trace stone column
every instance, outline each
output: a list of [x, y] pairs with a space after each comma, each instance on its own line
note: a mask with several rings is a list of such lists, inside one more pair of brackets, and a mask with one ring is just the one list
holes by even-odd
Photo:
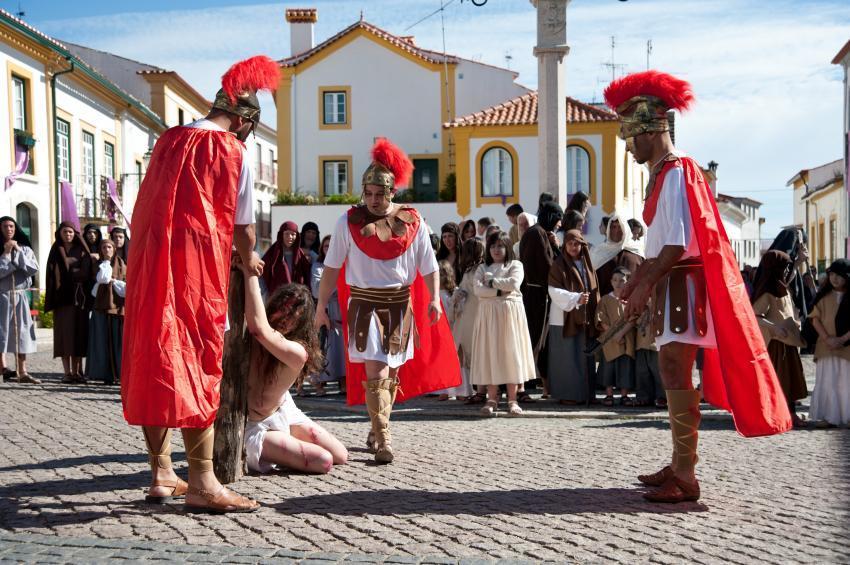
[[562, 207], [566, 206], [566, 86], [564, 58], [568, 54], [566, 9], [570, 0], [530, 0], [537, 10], [537, 44], [533, 51], [538, 60], [538, 116], [539, 192], [548, 191], [555, 195], [557, 201]]

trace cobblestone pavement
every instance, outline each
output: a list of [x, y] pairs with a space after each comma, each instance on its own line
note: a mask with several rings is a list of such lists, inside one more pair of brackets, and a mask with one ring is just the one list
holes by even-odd
[[[322, 477], [291, 473], [244, 477], [233, 488], [264, 503], [262, 510], [251, 515], [201, 516], [182, 514], [180, 504], [152, 507], [141, 502], [149, 474], [141, 433], [123, 422], [117, 386], [61, 386], [56, 363], [43, 353], [33, 355], [31, 371], [46, 380], [44, 386], [0, 385], [0, 561], [78, 562], [155, 559], [240, 562], [285, 561], [487, 562], [500, 559], [525, 561], [751, 563], [850, 562], [850, 429], [796, 431], [774, 438], [743, 439], [735, 433], [728, 418], [706, 420], [701, 435], [699, 474], [703, 492], [701, 502], [662, 507], [643, 502], [634, 475], [658, 468], [669, 453], [669, 432], [664, 421], [624, 412], [622, 417], [455, 418], [425, 409], [411, 410], [394, 419], [393, 429], [399, 457], [391, 466], [375, 466], [362, 446], [367, 422], [362, 415], [337, 411], [328, 402], [309, 413], [351, 448], [351, 462]], [[177, 471], [185, 476], [186, 466], [179, 434], [174, 436]]]

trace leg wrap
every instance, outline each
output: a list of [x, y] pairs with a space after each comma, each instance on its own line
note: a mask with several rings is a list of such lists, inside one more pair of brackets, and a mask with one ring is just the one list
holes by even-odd
[[673, 469], [677, 471], [693, 471], [698, 459], [697, 454], [698, 437], [701, 414], [699, 409], [700, 395], [698, 390], [667, 390], [667, 395], [671, 429], [673, 441]]
[[389, 428], [389, 421], [398, 387], [398, 379], [386, 379], [364, 382], [366, 402], [371, 422], [375, 450], [379, 451], [390, 449], [391, 439]]
[[190, 473], [213, 472], [214, 426], [210, 426], [203, 429], [187, 428], [183, 428], [182, 431]]
[[171, 453], [171, 429], [158, 427], [142, 427], [143, 432], [149, 456], [149, 462], [152, 470], [155, 474], [158, 468], [166, 470], [172, 468]]

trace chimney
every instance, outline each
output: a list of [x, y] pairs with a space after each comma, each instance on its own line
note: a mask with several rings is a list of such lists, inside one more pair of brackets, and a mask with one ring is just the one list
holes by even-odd
[[290, 43], [291, 49], [290, 56], [294, 56], [310, 50], [314, 47], [314, 25], [317, 20], [317, 9], [313, 8], [296, 8], [294, 9], [286, 9], [285, 14], [286, 20], [290, 26]]

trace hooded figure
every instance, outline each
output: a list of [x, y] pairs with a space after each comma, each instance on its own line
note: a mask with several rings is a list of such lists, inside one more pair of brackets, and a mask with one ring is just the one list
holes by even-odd
[[[551, 306], [549, 313], [548, 353], [549, 359], [549, 388], [552, 396], [565, 404], [588, 403], [592, 397], [595, 374], [592, 367], [593, 359], [585, 354], [586, 344], [595, 334], [596, 307], [600, 298], [596, 275], [591, 264], [587, 241], [578, 229], [565, 231], [563, 251], [550, 268], [547, 283]], [[577, 256], [572, 255], [578, 245]]]
[[84, 226], [81, 234], [88, 247], [93, 255], [99, 254], [100, 250], [100, 243], [103, 238], [100, 228], [97, 224], [89, 223]]
[[[303, 227], [301, 228], [299, 244], [304, 250], [311, 262], [311, 263], [317, 259], [320, 253], [321, 237], [318, 225], [315, 222], [309, 221], [304, 223]], [[307, 233], [310, 231], [315, 232], [315, 237], [309, 247], [307, 244]]]
[[[554, 260], [560, 253], [555, 233], [563, 217], [563, 211], [559, 205], [552, 201], [544, 201], [540, 206], [536, 224], [528, 228], [520, 240], [519, 249], [519, 257], [524, 269], [524, 278], [521, 289], [538, 377], [544, 379], [544, 390], [547, 373], [547, 356], [544, 352], [547, 339], [549, 300], [547, 285], [549, 271]], [[519, 402], [528, 401], [522, 394]]]
[[[54, 311], [54, 357], [62, 357], [65, 372], [63, 383], [84, 382], [81, 359], [86, 356], [88, 343], [88, 314], [93, 300], [90, 294], [92, 275], [90, 250], [80, 234], [70, 222], [61, 222], [55, 235], [56, 239], [48, 255], [46, 276], [45, 311]], [[62, 239], [69, 229], [73, 233], [69, 243]]]
[[[770, 246], [769, 250], [781, 251], [791, 258], [793, 267], [798, 265], [803, 258], [803, 252], [807, 258], [807, 251], [804, 251], [807, 241], [804, 231], [798, 228], [785, 228], [780, 231]], [[799, 270], [794, 268], [785, 275], [789, 278], [786, 282], [794, 304], [799, 312], [801, 319], [808, 317], [809, 306], [814, 298], [815, 288], [809, 288], [804, 284], [803, 277]], [[760, 263], [756, 272], [755, 279], [757, 280], [761, 278], [762, 263]]]
[[[32, 286], [33, 277], [37, 274], [38, 264], [29, 239], [14, 219], [4, 215], [0, 220], [0, 231], [3, 235], [0, 259], [0, 348], [1, 359], [0, 368], [5, 380], [15, 374], [6, 368], [5, 353], [18, 353], [18, 370], [17, 381], [23, 383], [38, 384], [39, 381], [28, 374], [25, 367], [25, 354], [36, 352], [36, 342], [35, 329], [30, 310], [29, 298], [27, 290]], [[10, 222], [14, 227], [14, 232], [8, 242], [5, 227]]]
[[[626, 267], [633, 275], [644, 261], [643, 252], [633, 244], [631, 232], [627, 223], [625, 223], [619, 215], [615, 213], [609, 217], [606, 229], [606, 240], [602, 243], [594, 246], [590, 252], [592, 263], [597, 274], [601, 296], [605, 296], [613, 290], [611, 281], [614, 271], [617, 267]], [[619, 228], [619, 241], [614, 242], [611, 234]]]
[[[279, 229], [276, 241], [262, 257], [265, 264], [263, 278], [266, 288], [267, 295], [271, 295], [276, 289], [285, 284], [296, 283], [310, 287], [311, 260], [300, 246], [301, 240], [297, 224], [292, 221], [285, 221]], [[288, 230], [295, 234], [293, 243], [287, 248], [284, 242], [285, 234]]]
[[120, 258], [126, 264], [129, 256], [130, 242], [130, 238], [128, 237], [126, 229], [121, 227], [113, 227], [109, 235], [110, 239], [116, 244], [116, 256]]

